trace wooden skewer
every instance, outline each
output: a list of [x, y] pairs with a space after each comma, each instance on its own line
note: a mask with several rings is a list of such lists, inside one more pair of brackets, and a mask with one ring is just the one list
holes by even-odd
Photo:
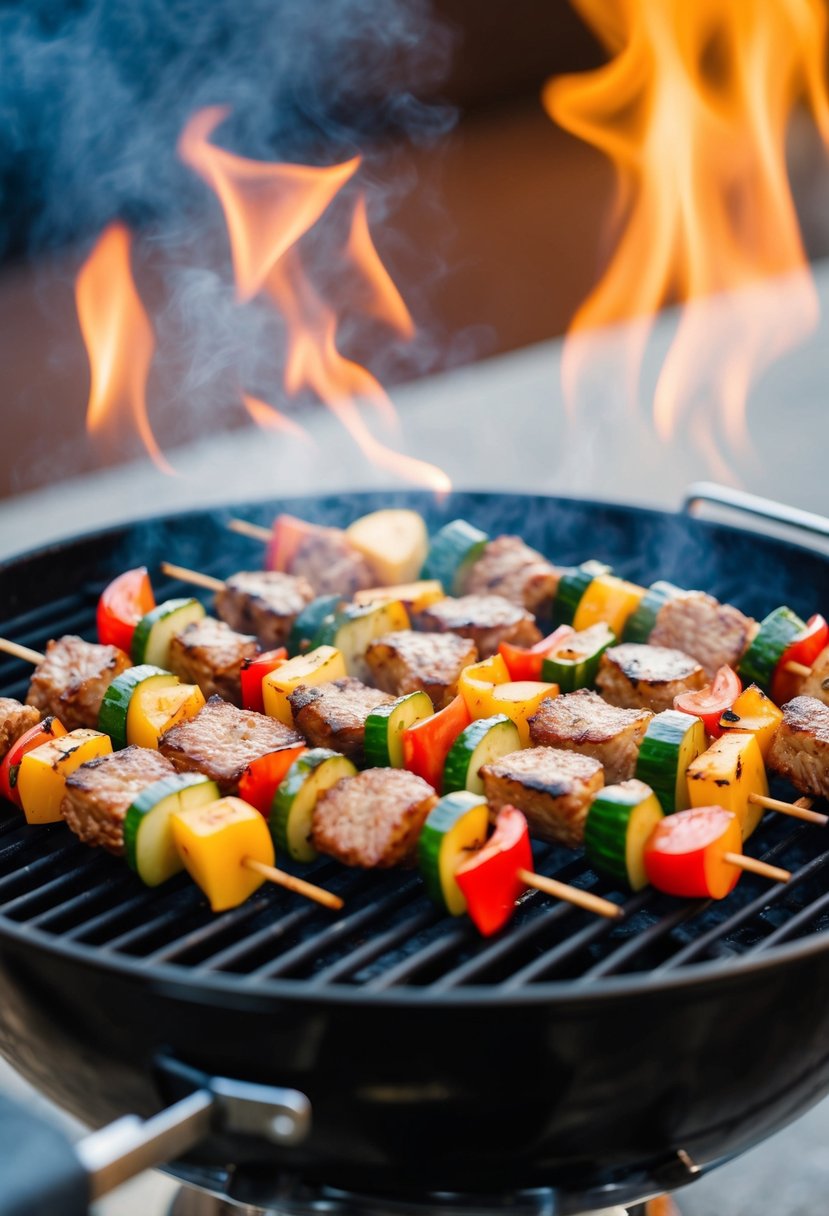
[[822, 826], [829, 824], [829, 816], [812, 810], [802, 804], [809, 800], [801, 799], [796, 803], [791, 803], [751, 792], [747, 798], [750, 803], [772, 810], [815, 824]]
[[535, 873], [521, 867], [517, 872], [520, 879], [528, 886], [543, 892], [553, 897], [580, 907], [609, 919], [617, 919], [625, 915], [622, 907], [608, 900], [581, 889]]
[[43, 653], [14, 642], [8, 639], [0, 638], [0, 651], [35, 665], [41, 663], [45, 657]]
[[813, 669], [810, 667], [793, 660], [784, 663], [784, 670], [793, 674], [801, 676], [805, 678], [811, 676]]
[[161, 562], [160, 567], [163, 573], [169, 576], [212, 591], [221, 591], [225, 586], [224, 581], [202, 573], [167, 562]]
[[735, 866], [742, 870], [749, 871], [777, 882], [788, 882], [791, 877], [791, 872], [747, 855], [739, 853], [728, 852], [723, 855], [723, 860], [730, 864]]
[[270, 529], [257, 525], [245, 520], [236, 518], [231, 518], [227, 525], [229, 529], [241, 535], [267, 542], [271, 540], [272, 534]]
[[323, 906], [336, 910], [341, 910], [345, 903], [340, 897], [322, 888], [274, 867], [247, 856], [242, 863], [245, 868], [258, 874], [266, 880], [299, 894]]

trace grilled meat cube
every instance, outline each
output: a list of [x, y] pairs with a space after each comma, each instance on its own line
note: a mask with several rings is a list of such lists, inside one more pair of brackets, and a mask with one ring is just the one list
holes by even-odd
[[184, 682], [198, 684], [205, 696], [218, 695], [237, 706], [241, 704], [240, 668], [243, 660], [254, 657], [260, 650], [254, 636], [237, 633], [224, 622], [210, 617], [205, 617], [188, 625], [181, 633], [174, 636], [170, 646], [169, 660], [170, 670]]
[[431, 605], [416, 616], [414, 623], [417, 630], [429, 632], [451, 632], [474, 641], [480, 657], [485, 658], [495, 654], [501, 641], [529, 647], [541, 639], [541, 634], [529, 612], [499, 595], [467, 595], [459, 598], [447, 597]]
[[41, 715], [34, 706], [22, 704], [14, 698], [0, 697], [0, 760], [4, 757], [15, 742], [26, 732], [38, 724]]
[[312, 746], [331, 748], [347, 756], [358, 765], [364, 762], [365, 725], [368, 714], [378, 705], [389, 702], [392, 698], [375, 688], [369, 687], [354, 677], [346, 677], [317, 686], [300, 685], [289, 696], [296, 726]]
[[813, 697], [799, 695], [783, 707], [783, 719], [772, 742], [767, 761], [769, 768], [788, 778], [800, 792], [821, 797], [829, 797], [829, 706]]
[[363, 555], [353, 547], [341, 529], [332, 528], [316, 530], [308, 534], [300, 544], [290, 563], [290, 574], [307, 579], [317, 595], [337, 593], [348, 599], [358, 590], [371, 588], [376, 582], [376, 577]]
[[437, 795], [430, 785], [420, 777], [401, 769], [374, 768], [340, 781], [321, 795], [314, 808], [312, 838], [315, 849], [339, 859], [344, 864], [369, 868], [385, 868], [413, 862], [419, 836], [428, 815], [437, 800]]
[[478, 654], [475, 642], [452, 633], [428, 633], [403, 630], [378, 637], [370, 644], [366, 653], [366, 661], [377, 686], [397, 696], [422, 689], [429, 695], [436, 710], [444, 708], [456, 696], [459, 673], [464, 668], [477, 661]]
[[647, 708], [656, 713], [673, 706], [674, 697], [684, 691], [699, 689], [705, 685], [706, 677], [702, 666], [689, 655], [679, 650], [635, 643], [628, 643], [608, 649], [602, 656], [596, 683], [602, 694], [611, 705], [629, 708]]
[[200, 772], [217, 782], [223, 796], [237, 793], [239, 780], [247, 765], [253, 760], [268, 753], [304, 743], [303, 737], [296, 731], [265, 715], [238, 708], [213, 695], [195, 717], [174, 727], [163, 735], [159, 745], [161, 752], [169, 758], [178, 772]]
[[255, 635], [264, 649], [274, 649], [286, 643], [295, 619], [303, 609], [315, 596], [314, 590], [307, 579], [275, 571], [238, 572], [227, 579], [223, 588], [215, 595], [216, 614], [233, 629]]
[[528, 720], [532, 744], [574, 751], [600, 761], [604, 768], [605, 783], [615, 784], [633, 777], [641, 743], [653, 714], [644, 709], [625, 709], [610, 704], [592, 690], [582, 689], [577, 691], [543, 701], [537, 712]]
[[508, 754], [492, 764], [483, 766], [480, 771], [490, 809], [495, 813], [507, 805], [513, 805], [525, 813], [532, 835], [572, 847], [578, 847], [583, 841], [585, 819], [594, 797], [604, 783], [602, 766], [597, 759], [570, 751], [537, 747]]
[[657, 614], [656, 622], [649, 638], [650, 645], [678, 649], [694, 658], [701, 664], [710, 679], [722, 665], [728, 665], [735, 668], [757, 629], [756, 622], [731, 605], [719, 603], [714, 597], [699, 591], [690, 591], [664, 604]]
[[126, 654], [114, 646], [89, 643], [73, 634], [48, 642], [44, 659], [35, 669], [27, 697], [27, 704], [34, 706], [44, 714], [54, 714], [68, 731], [82, 727], [96, 728], [101, 705], [105, 692], [114, 678], [132, 664]]
[[82, 765], [67, 777], [61, 813], [72, 831], [85, 843], [102, 847], [120, 856], [124, 852], [123, 825], [126, 813], [136, 796], [144, 789], [158, 780], [173, 775], [175, 771], [170, 761], [153, 749], [129, 746], [121, 750], [92, 760]]
[[560, 574], [542, 555], [525, 544], [519, 536], [502, 535], [487, 543], [480, 557], [472, 564], [463, 581], [462, 594], [496, 594], [526, 609], [534, 615], [549, 616], [558, 587]]

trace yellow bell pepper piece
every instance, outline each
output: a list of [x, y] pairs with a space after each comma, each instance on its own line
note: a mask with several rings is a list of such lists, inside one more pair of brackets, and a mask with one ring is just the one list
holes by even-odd
[[508, 683], [510, 679], [509, 671], [503, 658], [499, 653], [489, 658], [463, 668], [458, 679], [458, 691], [462, 695], [471, 718], [479, 718], [489, 716], [493, 710], [482, 708], [491, 698], [491, 690], [495, 685]]
[[688, 790], [691, 808], [718, 805], [734, 813], [740, 823], [743, 841], [747, 839], [756, 828], [764, 812], [764, 808], [753, 804], [749, 798], [753, 794], [768, 796], [768, 786], [761, 750], [754, 734], [736, 731], [721, 736], [704, 752], [691, 762], [687, 770]]
[[756, 685], [752, 684], [739, 695], [731, 708], [725, 711], [720, 720], [720, 725], [724, 732], [749, 732], [756, 738], [764, 761], [783, 716], [782, 710]]
[[528, 747], [530, 743], [529, 720], [537, 711], [543, 700], [559, 695], [559, 688], [558, 684], [535, 681], [517, 681], [495, 686], [492, 690], [491, 707], [484, 716], [501, 713], [507, 715], [515, 724], [518, 730], [522, 747]]
[[606, 623], [617, 636], [621, 637], [627, 619], [637, 608], [645, 593], [645, 589], [612, 575], [604, 574], [595, 577], [583, 595], [575, 614], [572, 626], [578, 633], [600, 623]]
[[201, 806], [175, 812], [170, 817], [170, 824], [177, 850], [185, 868], [207, 897], [214, 912], [226, 910], [244, 902], [264, 881], [261, 875], [245, 867], [247, 857], [271, 866], [274, 862], [274, 849], [269, 829], [263, 816], [247, 803], [237, 797], [227, 797]]
[[157, 749], [160, 736], [174, 726], [195, 716], [205, 704], [204, 695], [197, 685], [177, 685], [159, 688], [148, 682], [147, 686], [139, 685], [131, 697], [127, 713], [127, 738], [130, 744]]
[[379, 582], [389, 584], [409, 582], [417, 577], [428, 555], [429, 541], [425, 522], [417, 512], [404, 508], [386, 508], [364, 515], [345, 530], [349, 542], [363, 554]]
[[423, 580], [416, 582], [359, 590], [354, 594], [353, 602], [359, 605], [364, 605], [399, 600], [409, 612], [418, 612], [446, 597], [441, 581], [435, 580]]
[[95, 730], [80, 728], [48, 741], [23, 756], [18, 774], [17, 786], [26, 820], [31, 824], [43, 824], [61, 821], [62, 817], [60, 809], [65, 790], [65, 778], [85, 762], [112, 752], [110, 737]]
[[262, 687], [265, 713], [282, 721], [285, 725], [294, 726], [293, 717], [288, 695], [301, 684], [313, 686], [346, 677], [347, 673], [344, 657], [336, 648], [324, 645], [287, 661], [278, 668], [264, 677]]

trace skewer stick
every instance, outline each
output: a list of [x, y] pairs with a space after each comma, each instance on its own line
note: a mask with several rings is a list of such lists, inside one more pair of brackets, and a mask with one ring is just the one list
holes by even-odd
[[227, 526], [230, 530], [242, 535], [267, 542], [271, 540], [272, 533], [270, 529], [257, 525], [245, 520], [236, 518], [229, 519]]
[[777, 882], [788, 882], [791, 877], [791, 872], [747, 855], [739, 853], [728, 852], [723, 855], [723, 860], [739, 869], [749, 871]]
[[0, 651], [35, 665], [39, 664], [44, 660], [45, 656], [43, 653], [14, 642], [8, 639], [0, 638]]
[[299, 894], [323, 906], [336, 910], [341, 910], [345, 903], [340, 897], [322, 888], [274, 867], [247, 856], [241, 864], [249, 870], [258, 874], [266, 880]]
[[784, 663], [784, 671], [807, 678], [812, 674], [812, 668], [796, 661], [792, 660]]
[[581, 889], [535, 873], [521, 867], [517, 872], [520, 879], [527, 885], [553, 897], [580, 907], [609, 919], [617, 919], [624, 916], [623, 908], [613, 902]]
[[829, 824], [829, 816], [812, 810], [802, 804], [805, 800], [801, 799], [796, 803], [791, 803], [751, 792], [748, 797], [749, 802], [767, 809], [772, 810], [815, 824], [822, 826]]
[[225, 585], [224, 581], [214, 577], [167, 562], [161, 562], [160, 567], [163, 573], [169, 576], [202, 588], [217, 592], [223, 589]]

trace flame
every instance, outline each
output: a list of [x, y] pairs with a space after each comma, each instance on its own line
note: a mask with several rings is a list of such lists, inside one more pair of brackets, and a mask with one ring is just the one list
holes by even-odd
[[373, 243], [369, 230], [365, 196], [361, 193], [357, 198], [351, 228], [345, 250], [346, 255], [363, 278], [368, 291], [367, 310], [380, 320], [385, 322], [405, 339], [411, 339], [415, 333], [415, 327], [411, 316], [397, 288], [381, 260]]
[[738, 452], [746, 442], [745, 414], [750, 385], [769, 363], [803, 339], [817, 324], [818, 308], [786, 172], [785, 142], [788, 120], [795, 104], [804, 100], [813, 113], [824, 141], [829, 144], [829, 103], [824, 75], [828, 16], [820, 0], [572, 0], [614, 57], [597, 71], [548, 81], [542, 101], [554, 121], [607, 154], [616, 165], [618, 188], [616, 217], [621, 233], [603, 277], [573, 318], [564, 352], [563, 385], [571, 409], [602, 340], [593, 330], [633, 319], [623, 353], [629, 397], [634, 400], [651, 317], [668, 302], [687, 302], [654, 393], [654, 421], [659, 436], [670, 439], [688, 405], [702, 400], [729, 446]]
[[252, 420], [263, 429], [268, 429], [280, 431], [315, 447], [314, 441], [308, 432], [295, 421], [286, 416], [271, 405], [247, 393], [241, 393], [244, 406]]
[[114, 222], [106, 228], [79, 272], [76, 281], [76, 302], [81, 330], [91, 366], [91, 383], [87, 414], [87, 431], [109, 443], [114, 443], [131, 425], [135, 427], [155, 465], [164, 473], [174, 473], [155, 440], [146, 412], [146, 384], [155, 347], [153, 329], [137, 293], [130, 267], [131, 234], [121, 222]]

